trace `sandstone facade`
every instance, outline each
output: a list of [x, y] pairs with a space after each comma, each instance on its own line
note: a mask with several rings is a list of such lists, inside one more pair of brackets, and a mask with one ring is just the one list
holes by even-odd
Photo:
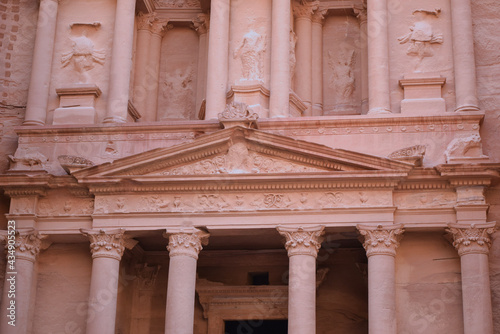
[[[422, 0], [417, 2], [379, 0], [317, 1], [295, 0], [40, 0], [2, 0], [0, 34], [1, 133], [0, 186], [2, 190], [0, 233], [8, 252], [0, 261], [0, 333], [176, 334], [269, 333], [382, 333], [500, 333], [500, 244], [495, 224], [500, 218], [500, 146], [499, 141], [500, 111], [499, 4], [493, 0]], [[15, 304], [15, 328], [7, 316], [13, 300]], [[9, 295], [14, 277], [16, 297]]]

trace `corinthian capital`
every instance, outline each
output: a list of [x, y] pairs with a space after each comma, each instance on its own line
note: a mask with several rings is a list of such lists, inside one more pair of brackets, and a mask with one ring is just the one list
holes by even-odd
[[285, 237], [285, 248], [287, 249], [289, 257], [295, 255], [308, 255], [316, 257], [321, 246], [322, 240], [323, 242], [324, 226], [317, 226], [313, 227], [305, 227], [293, 228], [277, 227], [278, 232]]
[[121, 229], [109, 230], [108, 231], [102, 230], [87, 230], [81, 229], [81, 233], [88, 237], [90, 241], [90, 247], [92, 254], [92, 258], [105, 257], [112, 258], [120, 261], [124, 251], [125, 247], [125, 239], [124, 234], [125, 230]]
[[363, 246], [366, 251], [367, 257], [374, 255], [386, 255], [395, 256], [398, 247], [404, 231], [401, 224], [389, 225], [368, 226], [358, 225], [357, 228], [363, 239]]
[[184, 231], [180, 231], [179, 233], [167, 234], [169, 241], [167, 248], [170, 257], [179, 256], [188, 256], [198, 260], [198, 253], [202, 250], [203, 246], [208, 244], [209, 233], [193, 228], [192, 230]]
[[144, 14], [143, 12], [139, 12], [139, 14], [137, 17], [137, 26], [138, 30], [149, 30], [152, 26], [153, 22], [158, 19], [156, 14], [155, 12], [151, 13], [148, 13]]
[[457, 250], [460, 256], [468, 254], [488, 254], [491, 243], [490, 235], [496, 230], [496, 225], [493, 221], [492, 223], [480, 224], [449, 224], [446, 230], [453, 238], [453, 245]]
[[198, 14], [192, 21], [193, 27], [199, 35], [202, 35], [208, 32], [209, 28], [209, 15], [205, 14], [201, 13], [203, 14]]
[[293, 2], [293, 13], [295, 18], [300, 19], [298, 18], [303, 18], [312, 19], [312, 16], [315, 10], [316, 11], [319, 7], [319, 1], [308, 2], [304, 0], [299, 1], [301, 2]]
[[[16, 231], [14, 244], [11, 239], [11, 241], [9, 244], [9, 237], [6, 231], [0, 236], [0, 240], [4, 239], [5, 243], [5, 250], [10, 251], [15, 250], [15, 255], [17, 259], [21, 259], [30, 261], [35, 262], [37, 257], [40, 252], [42, 245], [42, 240], [46, 238], [46, 235], [41, 235], [34, 229], [28, 229], [26, 230]], [[14, 249], [11, 247], [14, 246]]]
[[312, 21], [316, 23], [323, 24], [324, 22], [324, 18], [328, 11], [327, 9], [318, 9], [314, 11], [312, 15]]

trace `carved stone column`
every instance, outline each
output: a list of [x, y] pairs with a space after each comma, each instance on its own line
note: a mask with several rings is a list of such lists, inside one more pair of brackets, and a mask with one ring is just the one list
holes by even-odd
[[109, 92], [107, 104], [107, 113], [103, 123], [122, 123], [126, 122], [128, 111], [129, 89], [130, 79], [132, 64], [132, 56], [134, 32], [135, 6], [135, 0], [118, 0], [116, 5], [114, 31], [109, 84]]
[[453, 245], [457, 250], [461, 260], [462, 291], [464, 324], [464, 334], [473, 334], [477, 333], [486, 334], [493, 334], [491, 294], [490, 290], [489, 269], [488, 255], [491, 244], [490, 235], [495, 231], [495, 223], [488, 223], [486, 224], [449, 224], [447, 231], [453, 238]]
[[209, 234], [201, 230], [193, 229], [187, 232], [182, 230], [178, 233], [168, 235], [169, 243], [167, 247], [170, 256], [168, 282], [166, 311], [165, 334], [175, 333], [178, 334], [192, 334], [194, 329], [194, 308], [195, 298], [196, 270], [198, 255], [204, 245], [208, 244], [208, 240]]
[[145, 121], [151, 121], [151, 115], [146, 113], [146, 106], [148, 94], [148, 86], [147, 86], [149, 55], [149, 46], [151, 42], [151, 27], [154, 21], [157, 19], [155, 13], [144, 14], [140, 12], [137, 18], [137, 40], [136, 44], [135, 67], [134, 79], [133, 100], [136, 108], [142, 116]]
[[199, 112], [202, 102], [206, 97], [207, 73], [208, 40], [209, 22], [209, 15], [205, 14], [198, 14], [196, 18], [192, 20], [193, 26], [197, 33], [199, 38], [198, 61], [198, 74], [197, 78], [196, 99], [196, 112]]
[[368, 61], [369, 99], [369, 114], [390, 113], [389, 60], [388, 23], [387, 0], [368, 0], [367, 8], [368, 40]]
[[148, 50], [150, 54], [148, 66], [148, 79], [147, 83], [148, 91], [146, 106], [146, 114], [150, 115], [151, 120], [158, 120], [158, 103], [159, 81], [160, 66], [161, 50], [162, 38], [169, 30], [173, 29], [173, 24], [168, 24], [168, 20], [155, 20], [151, 27], [151, 43]]
[[293, 8], [293, 12], [295, 19], [295, 29], [297, 37], [296, 52], [296, 56], [295, 91], [299, 96], [307, 107], [303, 114], [305, 116], [312, 116], [312, 50], [312, 14], [318, 7], [319, 1], [307, 2], [302, 3], [294, 2]]
[[324, 16], [327, 12], [327, 10], [317, 10], [313, 13], [312, 20], [312, 116], [321, 116], [323, 113], [323, 43], [323, 30]]
[[224, 110], [226, 104], [226, 100], [228, 72], [229, 33], [230, 0], [212, 0], [211, 5], [211, 10], [210, 19], [211, 25], [209, 33], [208, 65], [207, 82], [207, 98], [205, 119], [217, 119], [218, 114]]
[[471, 6], [470, 0], [451, 0], [452, 29], [453, 37], [453, 51], [455, 79], [456, 111], [475, 111], [479, 110], [476, 89], [476, 66], [475, 64]]
[[288, 60], [290, 52], [290, 19], [291, 11], [290, 0], [272, 0], [272, 25], [271, 68], [270, 97], [270, 117], [289, 117], [290, 76], [290, 64]]
[[99, 230], [81, 230], [81, 232], [89, 238], [93, 262], [88, 307], [87, 323], [86, 334], [114, 334], [117, 304], [117, 296], [120, 261], [125, 248], [124, 230], [118, 229], [109, 231]]
[[25, 117], [23, 125], [45, 125], [47, 105], [48, 101], [55, 37], [57, 20], [58, 0], [41, 0], [40, 3], [33, 57], [31, 73]]
[[362, 80], [361, 85], [361, 113], [365, 115], [368, 111], [368, 93], [369, 95], [368, 64], [367, 35], [368, 34], [367, 27], [367, 15], [366, 0], [364, 0], [362, 6], [354, 9], [359, 22], [360, 28], [360, 34], [361, 36], [360, 41], [361, 63], [361, 76]]
[[[2, 315], [0, 318], [0, 333], [24, 334], [31, 331], [32, 321], [30, 311], [32, 303], [32, 292], [34, 273], [34, 265], [40, 251], [43, 237], [35, 229], [30, 229], [25, 231], [20, 231], [16, 234], [14, 244], [8, 242], [8, 235], [2, 235], [6, 243], [5, 248], [7, 252], [7, 261], [2, 303]], [[8, 325], [13, 319], [8, 317], [12, 308], [12, 301], [14, 302], [15, 312], [15, 326]], [[11, 258], [13, 252], [16, 259]]]
[[301, 228], [291, 228], [277, 227], [278, 232], [286, 238], [285, 247], [287, 249], [289, 258], [289, 283], [288, 306], [288, 334], [314, 334], [316, 331], [316, 262], [317, 254], [321, 246], [322, 238], [324, 231], [324, 226], [316, 226], [318, 227]]
[[357, 228], [364, 240], [363, 244], [368, 258], [368, 307], [369, 319], [368, 321], [370, 334], [397, 334], [396, 315], [396, 300], [395, 296], [396, 292], [395, 279], [395, 260], [396, 250], [399, 245], [400, 240], [404, 231], [402, 225], [368, 226], [358, 225]]

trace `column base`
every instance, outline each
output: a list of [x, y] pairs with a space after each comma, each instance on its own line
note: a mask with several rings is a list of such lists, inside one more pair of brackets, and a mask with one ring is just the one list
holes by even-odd
[[390, 109], [384, 108], [373, 108], [369, 110], [367, 114], [370, 115], [385, 114], [389, 114], [391, 113]]

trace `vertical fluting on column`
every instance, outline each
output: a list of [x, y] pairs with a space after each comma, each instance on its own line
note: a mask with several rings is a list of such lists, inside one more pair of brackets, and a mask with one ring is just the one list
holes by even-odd
[[167, 297], [165, 327], [165, 334], [192, 334], [194, 329], [195, 286], [196, 284], [196, 267], [199, 252], [202, 250], [202, 245], [208, 244], [208, 240], [209, 234], [201, 230], [193, 229], [189, 232], [183, 231], [168, 235], [169, 243], [167, 247], [170, 259], [169, 266]]
[[297, 36], [296, 53], [295, 86], [295, 91], [299, 96], [307, 107], [302, 116], [312, 116], [312, 57], [313, 53], [312, 48], [312, 15], [314, 11], [318, 9], [319, 1], [315, 1], [313, 2], [293, 2], [293, 12], [295, 19], [295, 31]]
[[357, 17], [359, 22], [360, 28], [360, 41], [361, 63], [361, 114], [366, 114], [368, 111], [369, 86], [368, 73], [368, 64], [367, 35], [368, 34], [367, 27], [367, 11], [366, 4], [365, 0], [362, 6], [358, 8], [354, 8]]
[[135, 6], [135, 0], [117, 0], [116, 6], [111, 63], [109, 86], [109, 92], [106, 117], [104, 119], [104, 123], [122, 123], [126, 122], [128, 111], [129, 89], [132, 64], [132, 56], [134, 32]]
[[[0, 318], [0, 333], [24, 334], [31, 332], [32, 320], [30, 317], [30, 308], [32, 300], [32, 291], [34, 272], [34, 266], [39, 253], [40, 253], [43, 236], [33, 229], [18, 232], [15, 237], [14, 249], [15, 259], [12, 263], [7, 262], [2, 302], [2, 310], [4, 313]], [[12, 319], [8, 317], [10, 304], [11, 300], [15, 302], [15, 326], [9, 325], [9, 323]], [[7, 255], [11, 255], [12, 247], [9, 248], [8, 236], [1, 236], [5, 239]], [[10, 295], [11, 293], [15, 293], [15, 297]]]
[[228, 77], [229, 29], [230, 5], [230, 0], [212, 0], [210, 18], [211, 26], [209, 32], [208, 61], [207, 84], [207, 94], [205, 119], [217, 119], [219, 113], [224, 111], [226, 104], [227, 83]]
[[88, 307], [86, 334], [114, 334], [117, 305], [119, 270], [120, 261], [124, 251], [125, 245], [124, 230], [120, 229], [106, 231], [102, 230], [83, 230], [82, 228], [81, 232], [90, 239], [90, 248], [92, 255], [92, 269]]
[[50, 83], [55, 37], [57, 20], [58, 0], [41, 0], [40, 3], [33, 57], [31, 73], [25, 117], [23, 125], [45, 125]]
[[370, 334], [397, 334], [396, 313], [395, 259], [396, 250], [399, 245], [400, 240], [404, 231], [402, 225], [368, 226], [358, 225], [357, 228], [364, 240], [363, 243], [368, 259], [368, 309], [369, 317], [368, 322]]
[[280, 234], [285, 237], [285, 248], [287, 249], [289, 258], [289, 278], [288, 311], [288, 334], [314, 334], [316, 331], [316, 262], [317, 254], [321, 246], [322, 236], [324, 233], [324, 226], [315, 226], [317, 227], [293, 228], [278, 227], [277, 229]]
[[475, 111], [479, 110], [476, 88], [476, 69], [474, 51], [473, 33], [472, 26], [472, 16], [470, 0], [451, 0], [452, 29], [455, 82], [456, 106], [456, 111]]
[[462, 290], [464, 325], [464, 334], [473, 334], [477, 333], [486, 334], [493, 334], [493, 329], [492, 308], [490, 287], [488, 254], [491, 243], [490, 235], [495, 231], [495, 223], [488, 223], [486, 224], [449, 224], [449, 228], [446, 230], [453, 238], [453, 246], [457, 249], [461, 262]]
[[312, 16], [312, 116], [321, 116], [323, 113], [323, 30], [324, 16], [327, 12], [327, 10], [321, 10], [317, 9]]
[[290, 73], [290, 64], [289, 60], [290, 48], [290, 25], [291, 5], [290, 0], [272, 0], [272, 36], [271, 59], [270, 106], [270, 117], [285, 117], [289, 116]]
[[154, 21], [157, 20], [156, 13], [143, 14], [142, 12], [138, 14], [137, 23], [137, 36], [135, 62], [134, 82], [133, 93], [133, 101], [136, 108], [142, 116], [142, 120], [149, 121], [154, 120], [146, 111], [146, 106], [148, 95], [147, 83], [149, 56], [149, 46], [151, 42], [151, 28]]
[[208, 45], [209, 17], [209, 15], [205, 14], [198, 14], [197, 17], [192, 20], [193, 26], [198, 35], [199, 40], [198, 57], [198, 73], [197, 77], [196, 100], [196, 113], [198, 114], [203, 101], [206, 97], [207, 75], [207, 67]]
[[367, 7], [368, 52], [368, 70], [369, 92], [369, 109], [368, 114], [390, 113], [389, 61], [388, 22], [387, 0], [368, 0]]
[[169, 30], [173, 29], [173, 24], [168, 24], [168, 20], [158, 20], [153, 23], [151, 29], [151, 42], [149, 49], [150, 56], [148, 66], [148, 79], [147, 83], [148, 93], [146, 105], [146, 113], [151, 116], [152, 120], [158, 119], [158, 103], [159, 81], [160, 68], [161, 46], [163, 37]]

